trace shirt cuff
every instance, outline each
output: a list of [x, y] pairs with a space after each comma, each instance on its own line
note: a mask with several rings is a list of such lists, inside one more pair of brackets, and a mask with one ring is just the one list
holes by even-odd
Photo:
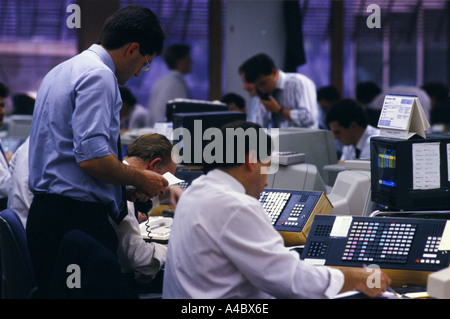
[[83, 141], [74, 149], [75, 157], [77, 163], [109, 155], [111, 152], [109, 145], [105, 137], [101, 136], [96, 136]]
[[330, 275], [330, 280], [328, 288], [326, 289], [324, 294], [326, 298], [330, 299], [336, 297], [334, 296], [338, 295], [342, 288], [344, 283], [344, 275], [340, 270], [332, 268], [328, 268]]

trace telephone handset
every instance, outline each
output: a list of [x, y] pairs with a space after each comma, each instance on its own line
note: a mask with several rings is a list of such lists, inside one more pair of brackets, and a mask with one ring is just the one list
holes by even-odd
[[146, 241], [151, 241], [163, 243], [167, 243], [169, 239], [170, 235], [171, 227], [173, 222], [173, 218], [158, 216], [149, 216], [147, 221], [140, 224], [140, 230], [142, 235]]

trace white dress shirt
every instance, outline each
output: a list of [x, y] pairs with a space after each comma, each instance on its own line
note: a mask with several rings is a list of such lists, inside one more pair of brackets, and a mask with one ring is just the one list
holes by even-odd
[[[291, 121], [284, 117], [277, 114], [269, 114], [267, 117], [267, 112], [262, 104], [258, 107], [257, 112], [260, 114], [254, 114], [255, 118], [264, 119], [263, 127], [275, 127], [279, 128], [290, 127], [300, 127], [317, 129], [319, 126], [319, 108], [316, 96], [316, 87], [313, 81], [304, 75], [297, 73], [286, 73], [280, 70], [276, 86], [276, 90], [273, 94], [279, 105], [286, 109], [290, 110]], [[271, 123], [265, 123], [269, 121]]]
[[214, 170], [205, 175], [197, 178], [181, 196], [176, 208], [167, 255], [163, 285], [163, 298], [204, 298], [208, 299], [231, 298], [329, 298], [335, 296], [342, 288], [344, 277], [339, 270], [321, 266], [315, 266], [301, 260], [298, 255], [285, 247], [282, 237], [274, 228], [258, 200], [246, 194], [243, 185], [230, 175], [220, 170]]
[[[165, 261], [167, 248], [163, 245], [145, 242], [140, 232], [139, 224], [135, 216], [134, 206], [132, 202], [127, 202], [128, 206], [128, 213], [118, 226], [111, 218], [110, 221], [117, 234], [119, 242], [117, 253], [120, 265], [123, 272], [130, 272], [134, 270], [145, 276], [151, 276], [156, 274]], [[17, 212], [25, 228], [30, 205], [33, 199], [33, 195], [28, 188], [28, 138], [14, 154], [11, 160], [12, 174], [12, 185], [8, 201], [8, 208], [12, 209]]]
[[143, 106], [139, 104], [136, 104], [130, 114], [128, 114], [125, 118], [121, 118], [121, 129], [125, 129], [130, 130], [146, 127], [147, 123], [148, 110]]
[[166, 105], [168, 101], [177, 98], [189, 98], [189, 92], [183, 76], [180, 72], [173, 70], [167, 74], [155, 83], [152, 89], [149, 102], [147, 109], [148, 109], [147, 126], [153, 127], [156, 122], [167, 122], [166, 113]]
[[[0, 198], [4, 198], [8, 197], [8, 193], [10, 188], [10, 179], [11, 175], [9, 165], [4, 155], [0, 153]], [[1, 144], [1, 139], [0, 141], [0, 146]]]
[[144, 241], [143, 236], [141, 235], [138, 221], [136, 217], [133, 202], [128, 202], [128, 213], [124, 219], [117, 225], [114, 221], [110, 220], [117, 234], [119, 241], [117, 253], [120, 265], [123, 272], [127, 272], [136, 271], [141, 274], [147, 276], [152, 276], [159, 272], [160, 268], [165, 262], [167, 247], [158, 243], [148, 242]]
[[[358, 142], [356, 146], [361, 152], [359, 158], [360, 159], [370, 159], [370, 137], [379, 135], [379, 129], [369, 125], [366, 128], [366, 129], [361, 137]], [[342, 149], [342, 154], [340, 159], [341, 161], [357, 159], [356, 158], [355, 146], [351, 145], [345, 145]]]
[[10, 161], [11, 177], [11, 185], [8, 197], [8, 208], [14, 210], [19, 216], [25, 229], [26, 227], [26, 222], [28, 215], [29, 208], [33, 199], [33, 195], [29, 189], [28, 184], [28, 159], [29, 139], [27, 138], [23, 144], [16, 150]]

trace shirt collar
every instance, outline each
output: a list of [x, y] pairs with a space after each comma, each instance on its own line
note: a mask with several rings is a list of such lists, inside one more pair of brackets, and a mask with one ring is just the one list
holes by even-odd
[[276, 84], [276, 88], [282, 90], [284, 89], [286, 81], [286, 74], [282, 70], [278, 70], [278, 79]]
[[373, 135], [373, 131], [371, 126], [369, 125], [368, 124], [363, 134], [360, 138], [357, 144], [356, 143], [356, 148], [360, 149], [358, 150], [363, 150], [367, 140], [369, 136], [369, 135]]
[[245, 189], [243, 185], [231, 175], [219, 169], [215, 169], [207, 173], [208, 177], [209, 177], [215, 180], [217, 184], [223, 184], [227, 185], [233, 189], [235, 191], [245, 194]]
[[115, 66], [111, 56], [110, 55], [102, 46], [97, 44], [93, 44], [86, 50], [95, 53], [106, 66], [111, 69], [114, 74], [115, 71]]

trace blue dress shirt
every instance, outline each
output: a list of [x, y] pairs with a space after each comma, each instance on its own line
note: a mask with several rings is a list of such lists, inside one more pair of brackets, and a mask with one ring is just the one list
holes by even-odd
[[115, 66], [112, 59], [106, 50], [98, 45], [92, 45], [89, 49], [58, 65], [47, 74], [43, 80], [37, 95], [30, 134], [29, 165], [29, 188], [34, 193], [48, 193], [66, 196], [83, 201], [102, 203], [110, 206], [113, 217], [118, 213], [118, 208], [122, 200], [121, 186], [103, 182], [93, 177], [80, 168], [78, 163], [92, 159], [106, 156], [112, 153], [118, 158], [118, 140], [120, 132], [120, 118], [119, 113], [122, 103], [115, 74]]

